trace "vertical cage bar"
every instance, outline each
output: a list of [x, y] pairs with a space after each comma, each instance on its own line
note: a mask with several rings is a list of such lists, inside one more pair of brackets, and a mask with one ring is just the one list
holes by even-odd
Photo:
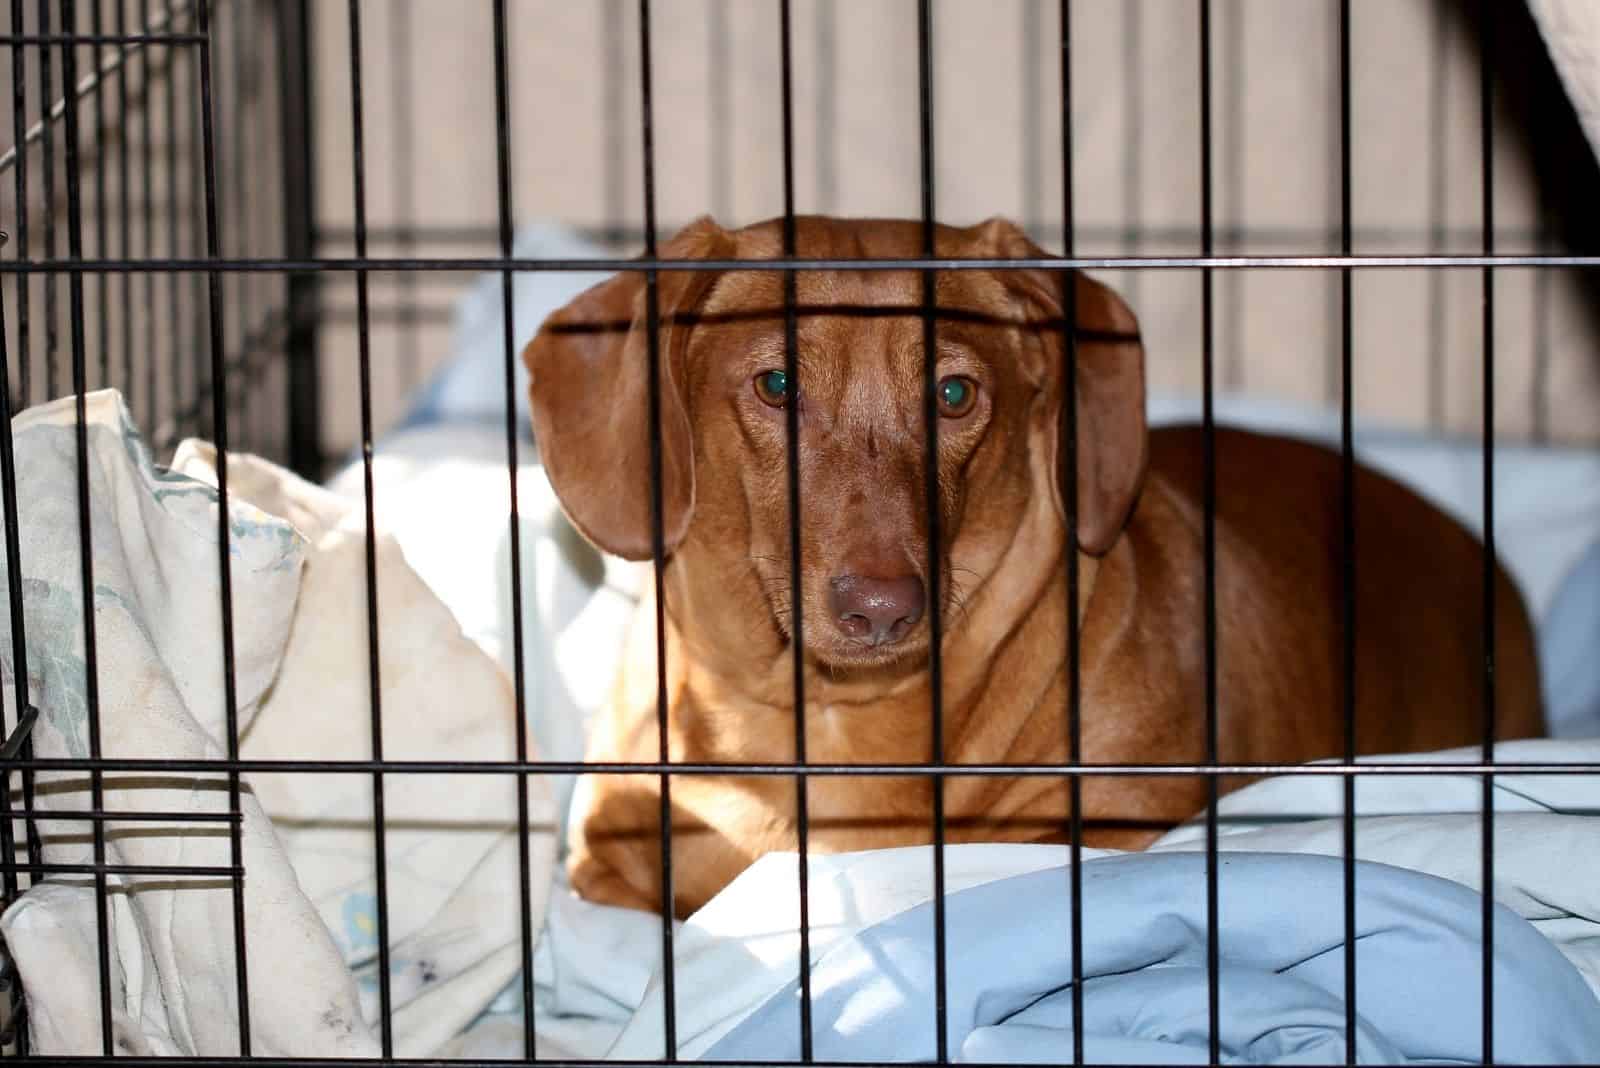
[[[1495, 374], [1495, 292], [1493, 268], [1486, 267], [1481, 270], [1483, 350], [1482, 409], [1482, 485], [1484, 516], [1484, 542], [1482, 564], [1483, 714], [1482, 763], [1492, 765], [1495, 759], [1496, 711], [1496, 553], [1494, 507]], [[1494, 1064], [1494, 805], [1494, 773], [1490, 771], [1482, 775], [1481, 871], [1482, 887], [1482, 1064]], [[1495, 254], [1493, 81], [1495, 65], [1494, 42], [1494, 2], [1480, 0], [1478, 7], [1480, 66], [1480, 98], [1482, 254]]]
[[[240, 1057], [249, 1057], [251, 1048], [250, 1012], [245, 913], [241, 802], [241, 777], [237, 767], [239, 756], [239, 735], [233, 601], [231, 578], [231, 521], [229, 513], [227, 392], [221, 274], [213, 269], [206, 272], [213, 422], [218, 494], [218, 540], [222, 646], [224, 677], [226, 748], [228, 763], [229, 826], [231, 861], [236, 873], [230, 876], [239, 1046]], [[205, 254], [215, 261], [221, 255], [216, 197], [217, 184], [211, 64], [212, 46], [208, 0], [200, 0], [196, 5], [196, 27], [202, 39], [194, 58], [198, 68], [204, 202]]]
[[[12, 114], [13, 140], [17, 153], [14, 167], [16, 260], [25, 263], [29, 258], [29, 225], [28, 150], [25, 140], [27, 128], [26, 111], [26, 54], [24, 46], [14, 42], [11, 48], [13, 102]], [[20, 397], [16, 406], [26, 408], [31, 401], [31, 369], [29, 356], [30, 318], [29, 311], [31, 282], [28, 275], [16, 274], [18, 336], [17, 351]], [[11, 0], [11, 24], [13, 36], [20, 38], [26, 30], [23, 0]]]
[[[291, 260], [309, 260], [316, 255], [316, 210], [314, 158], [314, 84], [311, 58], [308, 0], [276, 0], [283, 183], [284, 255]], [[304, 477], [318, 479], [322, 466], [320, 367], [317, 324], [320, 313], [320, 281], [316, 272], [288, 276], [286, 299], [288, 313], [287, 356], [288, 457], [291, 468]]]
[[[1062, 435], [1062, 466], [1068, 480], [1064, 489], [1066, 614], [1068, 763], [1078, 767], [1082, 761], [1082, 746], [1079, 597], [1080, 579], [1077, 540], [1078, 514], [1077, 324], [1077, 271], [1061, 275], [1063, 323], [1062, 411], [1065, 425]], [[1071, 992], [1072, 1064], [1081, 1066], [1085, 1060], [1084, 1041], [1082, 859], [1082, 776], [1074, 774], [1068, 780], [1070, 815], [1069, 848]], [[1072, 98], [1071, 0], [1059, 0], [1059, 62], [1062, 156], [1063, 255], [1071, 257], [1076, 249]]]
[[[247, 158], [244, 95], [256, 59], [247, 53], [244, 32], [248, 8], [242, 0], [235, 0], [228, 8], [227, 28], [228, 66], [232, 74], [228, 95], [230, 118], [228, 140], [230, 224], [227, 229], [233, 246], [240, 257], [249, 255]], [[253, 278], [245, 276], [234, 279], [224, 279], [225, 290], [231, 281], [234, 295], [230, 305], [235, 308], [242, 382], [233, 389], [238, 401], [230, 406], [230, 414], [242, 428], [239, 435], [246, 448], [258, 452], [263, 451], [261, 437], [257, 431], [264, 406], [244, 403], [254, 379], [252, 328], [250, 309]]]
[[[1356, 550], [1354, 454], [1353, 276], [1350, 267], [1340, 269], [1341, 349], [1341, 395], [1342, 649], [1344, 755], [1346, 763], [1354, 763], [1357, 751], [1356, 702]], [[1355, 819], [1356, 779], [1354, 775], [1342, 777], [1342, 806], [1345, 1040], [1345, 1063], [1354, 1068], [1357, 1051], [1356, 832]], [[1351, 0], [1339, 0], [1340, 225], [1340, 253], [1351, 256], [1353, 248], [1353, 200]]]
[[[1211, 267], [1202, 268], [1202, 439], [1204, 696], [1206, 727], [1206, 763], [1214, 771], [1206, 777], [1207, 808], [1205, 821], [1207, 945], [1206, 949], [1208, 1037], [1209, 1058], [1211, 1064], [1220, 1064], [1220, 971], [1217, 807], [1220, 787], [1214, 770], [1219, 762], [1217, 695], [1216, 544], [1216, 476], [1214, 396], [1214, 279]], [[1212, 156], [1212, 109], [1211, 0], [1199, 0], [1201, 237], [1202, 256], [1214, 255]]]
[[[796, 765], [806, 764], [807, 748], [802, 597], [801, 537], [800, 434], [799, 417], [801, 389], [799, 366], [797, 273], [792, 269], [784, 271], [785, 335], [785, 371], [788, 401], [784, 409], [787, 439], [786, 466], [789, 517], [791, 637]], [[800, 1031], [801, 1060], [808, 1063], [813, 1059], [812, 1005], [810, 953], [808, 780], [805, 775], [796, 775], [796, 827], [798, 848]], [[790, 258], [797, 256], [796, 208], [794, 170], [792, 29], [790, 0], [779, 0], [784, 202], [783, 255]]]
[[[188, 273], [191, 343], [194, 383], [192, 395], [196, 401], [212, 387], [206, 341], [207, 325], [206, 278], [198, 271]], [[198, 168], [191, 157], [188, 161], [189, 194], [188, 219], [190, 227], [189, 246], [193, 254], [200, 255], [205, 239], [205, 198], [215, 196], [215, 186], [204, 188], [203, 165]], [[191, 156], [200, 141], [196, 111], [199, 99], [197, 52], [186, 48], [174, 56], [174, 78], [176, 74], [176, 60], [180, 54], [186, 76], [184, 90], [181, 94], [186, 132], [185, 143]], [[202, 404], [193, 404], [195, 433], [204, 435], [215, 433], [210, 414]], [[195, 11], [208, 6], [211, 0], [196, 0]], [[198, 16], [193, 25], [198, 28]]]
[[[50, 118], [50, 102], [54, 97], [51, 74], [51, 49], [44, 45], [38, 52], [38, 109], [42, 123], [38, 145], [40, 149], [40, 170], [45, 201], [45, 256], [53, 260], [56, 253], [56, 132]], [[61, 392], [61, 380], [56, 369], [56, 354], [59, 350], [58, 319], [56, 312], [56, 275], [49, 273], [42, 279], [45, 286], [45, 397], [54, 400]], [[38, 32], [43, 35], [50, 34], [50, 0], [38, 0]]]
[[[14, 701], [17, 729], [22, 729], [29, 705], [27, 663], [19, 555], [19, 519], [16, 512], [16, 490], [11, 435], [11, 403], [8, 349], [5, 331], [4, 302], [0, 294], [0, 420], [4, 425], [0, 437], [0, 481], [3, 485], [4, 529], [15, 693]], [[11, 795], [11, 772], [0, 768], [0, 848], [5, 852], [0, 871], [7, 906], [16, 899], [19, 889]], [[24, 999], [15, 997], [13, 1004], [22, 1007]], [[6, 725], [0, 716], [0, 733]]]
[[[361, 446], [365, 520], [365, 563], [370, 724], [373, 760], [383, 760], [383, 740], [373, 463], [374, 454], [371, 391], [370, 319], [368, 271], [356, 271]], [[387, 862], [384, 777], [382, 771], [372, 773], [375, 877], [377, 904], [377, 960], [382, 1057], [393, 1058], [393, 1030], [390, 967]], [[366, 259], [368, 242], [366, 204], [362, 46], [360, 0], [348, 0], [348, 16], [355, 255], [359, 259]]]
[[[128, 48], [123, 44], [116, 71], [117, 127], [119, 131], [117, 160], [118, 176], [118, 250], [123, 258], [131, 260], [133, 256], [131, 235], [132, 215], [130, 196], [130, 161], [131, 129], [127, 78], [129, 62]], [[122, 386], [130, 411], [134, 411], [133, 317], [132, 272], [122, 272], [119, 287], [121, 305], [120, 322], [120, 341], [122, 361]], [[115, 0], [114, 31], [120, 38], [127, 35], [126, 4], [121, 0]]]
[[[94, 79], [93, 102], [95, 159], [94, 167], [95, 255], [99, 258], [107, 258], [107, 190], [105, 93], [108, 85], [102, 73], [103, 53], [99, 39], [104, 35], [103, 0], [90, 0], [90, 32], [97, 39], [90, 49]], [[98, 385], [103, 388], [111, 385], [110, 368], [109, 306], [108, 291], [110, 280], [104, 273], [94, 278], [97, 301], [97, 352], [100, 377]], [[64, 88], [66, 93], [76, 92], [75, 86], [70, 82]]]
[[[141, 104], [139, 109], [141, 134], [141, 244], [143, 257], [148, 260], [155, 257], [155, 199], [153, 109], [151, 82], [152, 70], [151, 47], [139, 49], [141, 65]], [[143, 316], [143, 338], [145, 358], [145, 423], [152, 428], [156, 427], [159, 410], [158, 381], [159, 364], [157, 342], [155, 305], [157, 296], [157, 274], [144, 272], [141, 280], [144, 299], [140, 302]], [[141, 33], [149, 35], [151, 25], [149, 8], [145, 3], [139, 3]]]
[[[515, 391], [514, 277], [510, 268], [502, 270], [504, 402], [510, 509], [509, 518], [514, 696], [516, 716], [516, 753], [518, 762], [527, 762], [528, 756], [519, 498], [518, 493], [518, 427]], [[510, 111], [506, 0], [493, 0], [493, 20], [497, 155], [498, 236], [501, 256], [509, 260], [514, 248], [511, 168]], [[529, 1062], [536, 1059], [535, 1013], [533, 971], [532, 889], [528, 807], [528, 774], [516, 775], [519, 846], [519, 918], [524, 1056]]]
[[[37, 50], [40, 86], [42, 189], [45, 207], [43, 223], [44, 255], [53, 260], [57, 255], [56, 224], [55, 148], [54, 125], [49, 119], [49, 110], [53, 99], [52, 50], [46, 46]], [[60, 393], [57, 363], [58, 339], [57, 275], [48, 272], [43, 279], [45, 328], [45, 397], [53, 400]], [[51, 24], [50, 0], [39, 0], [39, 35], [49, 35]], [[69, 110], [75, 110], [75, 99], [68, 100]]]
[[[667, 656], [664, 571], [665, 561], [661, 395], [660, 310], [658, 270], [650, 268], [645, 273], [649, 399], [651, 526], [656, 648], [658, 741], [660, 763], [670, 763], [667, 685]], [[671, 843], [671, 773], [660, 773], [659, 833], [662, 871], [661, 896], [665, 1061], [678, 1061], [675, 970], [673, 929], [674, 895]], [[655, 162], [654, 158], [653, 97], [650, 0], [639, 0], [641, 119], [645, 255], [652, 260], [657, 256]]]
[[[925, 442], [924, 473], [928, 528], [928, 592], [930, 634], [929, 669], [932, 765], [944, 764], [942, 669], [942, 593], [941, 498], [938, 467], [937, 358], [937, 271], [921, 271], [921, 312], [923, 323], [923, 408]], [[927, 258], [936, 255], [934, 106], [933, 99], [933, 33], [931, 0], [917, 0], [922, 251]], [[944, 774], [931, 774], [933, 831], [935, 1010], [937, 1064], [949, 1064], [948, 1029], [945, 877]]]
[[[2, 301], [0, 301], [0, 494], [3, 498], [8, 593], [14, 674], [14, 700], [19, 730], [29, 707], [29, 678], [20, 553], [20, 530], [13, 435], [9, 364]], [[27, 858], [33, 872], [40, 872], [43, 858], [36, 822], [32, 819], [24, 819]], [[19, 1008], [16, 1023], [19, 1055], [26, 1056], [28, 1051], [27, 1003], [25, 998], [17, 998], [15, 1003]], [[20, 774], [24, 810], [35, 812], [32, 770], [24, 769]], [[6, 842], [7, 874], [6, 888], [9, 899], [18, 887], [12, 842]], [[25, 738], [19, 751], [22, 760], [31, 760], [33, 755], [32, 738]], [[4, 789], [9, 807], [10, 774], [0, 772], [0, 789]], [[8, 815], [5, 821], [9, 830], [11, 823]]]
[[[98, 676], [98, 662], [89, 459], [83, 274], [74, 272], [68, 277], [73, 389], [76, 408], [76, 458], [79, 552], [84, 624], [84, 675], [90, 758], [97, 762], [102, 758]], [[101, 1042], [103, 1055], [111, 1057], [114, 1045], [111, 1010], [110, 929], [106, 867], [105, 820], [95, 820], [92, 825]], [[75, 260], [83, 258], [79, 145], [78, 98], [71, 88], [77, 86], [75, 45], [62, 44], [63, 83], [69, 88], [64, 97], [68, 254]], [[91, 807], [104, 812], [103, 773], [97, 768], [90, 773]], [[75, 0], [61, 0], [62, 33], [71, 35], [76, 29]]]
[[[180, 256], [180, 222], [179, 159], [177, 148], [176, 58], [173, 45], [168, 44], [163, 54], [166, 62], [162, 74], [164, 125], [167, 206], [166, 231], [167, 252], [171, 258]], [[165, 369], [168, 379], [169, 410], [175, 436], [182, 436], [186, 431], [184, 411], [187, 406], [182, 386], [181, 319], [180, 309], [182, 281], [180, 273], [168, 272], [166, 276], [168, 289], [168, 317]]]

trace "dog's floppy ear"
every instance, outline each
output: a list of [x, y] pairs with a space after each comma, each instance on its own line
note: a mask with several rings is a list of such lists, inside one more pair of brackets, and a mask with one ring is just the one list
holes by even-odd
[[[1134, 313], [1114, 291], [1078, 271], [1000, 271], [996, 273], [1035, 300], [1046, 314], [1045, 349], [1059, 368], [1065, 363], [1066, 285], [1073, 286], [1077, 428], [1077, 542], [1081, 551], [1097, 556], [1108, 551], [1121, 533], [1142, 488], [1148, 457], [1143, 349]], [[996, 217], [974, 228], [974, 237], [985, 255], [1001, 258], [1035, 258], [1047, 256], [1012, 223]], [[1052, 484], [1058, 509], [1064, 518], [1068, 475], [1061, 462], [1065, 454], [1067, 421], [1059, 398], [1064, 395], [1060, 373], [1046, 373], [1046, 381], [1056, 382], [1058, 432], [1052, 445]]]
[[[566, 514], [580, 531], [601, 550], [633, 561], [652, 558], [650, 403], [646, 277], [644, 271], [622, 271], [549, 316], [522, 355], [530, 374], [531, 419], [541, 461]], [[657, 275], [663, 538], [669, 555], [684, 539], [694, 508], [695, 482], [692, 434], [684, 391], [684, 356], [694, 311], [716, 275], [710, 271], [660, 270]], [[708, 217], [688, 225], [660, 249], [661, 259], [705, 259], [727, 251], [729, 236]]]

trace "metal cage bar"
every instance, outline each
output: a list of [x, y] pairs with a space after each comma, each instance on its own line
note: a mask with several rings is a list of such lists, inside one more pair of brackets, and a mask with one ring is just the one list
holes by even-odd
[[[663, 984], [664, 1060], [670, 1064], [679, 1060], [673, 918], [675, 900], [672, 849], [671, 753], [668, 711], [667, 628], [665, 606], [665, 562], [661, 374], [661, 309], [658, 271], [645, 271], [645, 299], [649, 411], [648, 418], [651, 509], [650, 513], [657, 691], [658, 750], [661, 763], [659, 813]], [[654, 131], [654, 98], [650, 0], [638, 0], [640, 65], [641, 149], [646, 259], [657, 255], [657, 198]]]
[[[814, 764], [807, 759], [802, 599], [792, 598], [794, 761], [733, 764], [673, 761], [668, 730], [661, 376], [663, 365], [661, 272], [754, 270], [749, 260], [676, 259], [659, 255], [651, 0], [638, 0], [643, 229], [625, 223], [622, 0], [606, 4], [607, 110], [614, 123], [605, 179], [612, 224], [592, 231], [612, 241], [643, 239], [643, 258], [531, 259], [514, 255], [512, 113], [506, 0], [493, 0], [497, 222], [485, 230], [368, 225], [359, 0], [349, 0], [354, 255], [319, 255], [343, 231], [316, 227], [310, 6], [303, 0], [275, 3], [284, 196], [281, 254], [263, 254], [252, 241], [245, 88], [213, 84], [222, 11], [230, 66], [237, 70], [249, 45], [246, 3], [168, 4], [132, 31], [122, 2], [108, 30], [100, 0], [90, 0], [89, 33], [80, 33], [76, 0], [40, 0], [35, 27], [24, 26], [23, 0], [12, 0], [13, 119], [18, 144], [0, 163], [15, 170], [17, 259], [0, 269], [15, 279], [19, 392], [13, 394], [3, 300], [0, 310], [0, 456], [16, 679], [15, 722], [0, 744], [0, 879], [10, 900], [30, 877], [92, 875], [98, 904], [103, 1046], [112, 1053], [106, 906], [110, 876], [224, 877], [232, 887], [241, 1055], [250, 1055], [240, 777], [253, 772], [368, 775], [373, 780], [381, 1042], [385, 1063], [419, 1063], [393, 1057], [383, 782], [391, 774], [513, 775], [517, 787], [522, 959], [532, 961], [529, 775], [644, 774], [659, 776], [665, 1050], [662, 1064], [679, 1060], [673, 926], [672, 777], [779, 776], [794, 781], [799, 849], [801, 1060], [813, 1063], [807, 799], [812, 776], [885, 776], [927, 783], [932, 804], [937, 1061], [948, 1064], [944, 790], [946, 775], [1064, 777], [1071, 803], [1072, 1064], [1084, 1065], [1082, 799], [1084, 777], [1197, 775], [1204, 780], [1209, 1055], [1221, 1062], [1218, 786], [1223, 775], [1334, 776], [1342, 787], [1346, 1063], [1356, 1063], [1356, 777], [1375, 775], [1473, 775], [1482, 779], [1482, 885], [1494, 885], [1494, 776], [1600, 774], [1600, 764], [1497, 762], [1495, 754], [1495, 272], [1509, 268], [1597, 269], [1600, 254], [1495, 253], [1493, 155], [1495, 5], [1479, 0], [1482, 253], [1442, 254], [1438, 232], [1425, 254], [1361, 255], [1353, 203], [1351, 2], [1338, 0], [1339, 222], [1337, 255], [1216, 255], [1238, 232], [1213, 220], [1213, 3], [1198, 0], [1200, 210], [1199, 255], [1078, 255], [1080, 243], [1121, 233], [1079, 225], [1075, 217], [1072, 2], [1059, 0], [1062, 257], [975, 259], [936, 255], [934, 3], [916, 0], [922, 252], [902, 259], [805, 258], [798, 255], [793, 34], [791, 0], [778, 0], [783, 170], [783, 254], [758, 268], [783, 273], [785, 372], [792, 393], [801, 391], [798, 291], [803, 271], [914, 270], [921, 274], [925, 486], [929, 544], [931, 755], [920, 763]], [[1083, 762], [1078, 554], [1066, 552], [1067, 760], [1053, 764], [950, 764], [944, 750], [936, 353], [939, 272], [1006, 269], [1064, 272], [1091, 269], [1197, 271], [1202, 295], [1205, 760], [1181, 764]], [[165, 407], [171, 435], [207, 429], [216, 440], [228, 755], [225, 761], [105, 758], [100, 751], [92, 596], [86, 596], [92, 748], [88, 759], [36, 759], [28, 748], [29, 702], [10, 417], [42, 384], [50, 397], [59, 392], [58, 284], [67, 279], [70, 394], [77, 396], [81, 579], [93, 591], [85, 404], [93, 358], [102, 387], [117, 383], [154, 418]], [[659, 756], [653, 763], [530, 760], [526, 708], [515, 376], [515, 274], [596, 270], [643, 274], [650, 384], [650, 476]], [[494, 271], [501, 283], [517, 733], [514, 761], [392, 760], [383, 756], [374, 504], [371, 328], [391, 317], [370, 303], [373, 271], [397, 274], [403, 332], [420, 322], [415, 295], [420, 275]], [[1407, 268], [1478, 271], [1483, 289], [1483, 731], [1481, 759], [1442, 763], [1361, 764], [1356, 736], [1356, 592], [1354, 272]], [[1215, 271], [1337, 271], [1339, 356], [1328, 368], [1340, 408], [1343, 757], [1326, 765], [1227, 762], [1219, 750], [1215, 406]], [[372, 759], [364, 760], [249, 760], [239, 757], [227, 516], [229, 427], [254, 424], [244, 399], [268, 356], [287, 355], [287, 445], [292, 467], [309, 476], [323, 465], [318, 328], [345, 314], [358, 329]], [[107, 825], [143, 821], [226, 825], [233, 851], [230, 865], [128, 865], [106, 859]], [[103, 776], [132, 771], [226, 774], [229, 811], [183, 815], [105, 808]], [[34, 773], [87, 772], [93, 786], [90, 810], [47, 816], [86, 824], [95, 847], [92, 864], [45, 863], [37, 845]], [[838, 200], [836, 5], [817, 0], [817, 199], [830, 211]], [[146, 298], [192, 330], [187, 358], [134, 366], [134, 275]], [[1067, 272], [1063, 331], [1067, 530], [1074, 536], [1077, 510], [1076, 298]], [[390, 40], [405, 58], [390, 86], [407, 99], [394, 128], [401, 150], [394, 174], [403, 216], [413, 209], [409, 88], [411, 5], [396, 4]], [[713, 207], [730, 208], [731, 101], [725, 72], [716, 67], [710, 103]], [[801, 584], [802, 473], [798, 404], [785, 411], [790, 586]], [[1483, 894], [1483, 1062], [1493, 1063], [1493, 895]], [[40, 259], [28, 248], [29, 147], [38, 146], [46, 202]], [[1024, 201], [1030, 218], [1042, 210], [1044, 153], [1027, 142]], [[461, 238], [495, 243], [497, 256], [424, 256], [427, 241]], [[727, 57], [731, 4], [712, 0], [707, 28], [712, 55]], [[30, 363], [30, 292], [44, 292], [43, 375]], [[521, 977], [525, 1058], [537, 1058], [532, 970]], [[355, 281], [354, 310], [325, 305], [319, 290], [326, 278]], [[42, 118], [25, 131], [28, 52], [36, 59]], [[80, 106], [91, 95], [95, 173], [85, 181]], [[255, 322], [256, 291], [284, 279], [282, 308]], [[56, 165], [62, 165], [67, 253], [59, 254]], [[85, 248], [82, 214], [86, 186], [94, 200], [93, 256]], [[1023, 26], [1030, 45], [1042, 28], [1041, 8], [1026, 7]], [[1044, 106], [1025, 91], [1027, 133], [1035, 134]], [[1043, 76], [1033, 49], [1020, 72], [1027, 91]], [[226, 107], [237, 130], [223, 150], [215, 126]], [[265, 1068], [332, 1064], [315, 1060], [252, 1058]], [[89, 1066], [100, 1058], [36, 1058], [42, 1066]], [[95, 345], [86, 336], [85, 300], [99, 309]], [[14, 822], [26, 821], [28, 860], [18, 860]], [[94, 74], [78, 80], [78, 48], [92, 50]], [[117, 174], [118, 226], [110, 227], [109, 175]], [[156, 314], [143, 319], [147, 352], [156, 350]], [[115, 292], [124, 306], [118, 343], [109, 307]], [[415, 379], [417, 350], [408, 337], [404, 377]], [[168, 233], [158, 242], [156, 204], [163, 193]], [[158, 190], [151, 160], [164, 150], [164, 190]], [[606, 1063], [571, 1058], [543, 1061], [557, 1068]], [[395, 245], [395, 256], [371, 256], [373, 242]], [[237, 322], [238, 348], [225, 347], [228, 323]], [[25, 1052], [26, 1022], [9, 1028]], [[21, 776], [22, 802], [13, 797], [10, 772]], [[1124, 234], [1135, 249], [1153, 230]], [[164, 144], [151, 126], [164, 111]], [[192, 227], [185, 251], [179, 219]]]
[[[505, 421], [509, 491], [509, 531], [512, 620], [513, 676], [517, 759], [526, 762], [529, 750], [524, 652], [521, 531], [518, 474], [518, 442], [517, 409], [514, 392], [516, 352], [514, 346], [514, 275], [508, 270], [501, 273]], [[505, 0], [494, 0], [493, 12], [497, 182], [500, 250], [507, 259], [513, 254], [513, 213], [511, 165], [511, 117], [507, 46], [507, 15]], [[517, 790], [519, 939], [524, 963], [520, 983], [523, 1014], [524, 1055], [529, 1061], [536, 1059], [534, 987], [532, 966], [534, 934], [531, 927], [532, 893], [528, 779], [520, 774], [516, 781]]]

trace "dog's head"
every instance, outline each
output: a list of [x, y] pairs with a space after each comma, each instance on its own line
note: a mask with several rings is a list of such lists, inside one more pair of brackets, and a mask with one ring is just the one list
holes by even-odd
[[[733, 642], [788, 641], [791, 619], [787, 407], [798, 406], [802, 607], [806, 652], [834, 670], [916, 663], [928, 644], [929, 542], [922, 274], [916, 271], [796, 271], [797, 382], [786, 376], [785, 276], [760, 268], [738, 271], [660, 270], [656, 274], [662, 538], [695, 604], [668, 607]], [[986, 581], [1016, 540], [1022, 515], [1053, 507], [1055, 543], [1026, 547], [1040, 569], [1058, 564], [1069, 517], [1075, 512], [1077, 549], [1096, 557], [1114, 544], [1135, 502], [1145, 471], [1143, 356], [1134, 315], [1113, 292], [1081, 274], [1062, 270], [948, 270], [937, 272], [935, 388], [940, 587], [945, 610]], [[650, 299], [645, 271], [624, 271], [553, 314], [527, 349], [534, 430], [548, 475], [571, 521], [601, 549], [636, 561], [652, 557]], [[848, 221], [806, 217], [797, 220], [798, 255], [807, 258], [904, 258], [921, 254], [922, 226], [914, 221]], [[780, 222], [729, 232], [702, 218], [660, 249], [666, 259], [770, 259], [782, 254]], [[936, 253], [963, 258], [1032, 258], [1045, 256], [1012, 223], [996, 219], [968, 229], [938, 228]], [[1064, 380], [1069, 320], [1076, 329], [1076, 509], [1065, 507], [1070, 476]]]

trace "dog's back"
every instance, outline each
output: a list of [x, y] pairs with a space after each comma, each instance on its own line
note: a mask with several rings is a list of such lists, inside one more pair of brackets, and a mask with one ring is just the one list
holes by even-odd
[[[1218, 703], [1224, 714], [1250, 720], [1254, 729], [1223, 729], [1221, 760], [1267, 762], [1341, 755], [1345, 748], [1345, 536], [1340, 454], [1320, 446], [1281, 437], [1224, 429], [1216, 431]], [[1358, 464], [1355, 469], [1353, 592], [1357, 753], [1418, 752], [1477, 743], [1483, 738], [1486, 693], [1484, 547], [1468, 530], [1405, 486]], [[1532, 631], [1520, 593], [1503, 568], [1494, 570], [1494, 729], [1501, 740], [1542, 733], [1538, 668]], [[1151, 477], [1186, 514], [1191, 530], [1202, 515], [1203, 450], [1200, 427], [1180, 427], [1151, 432]], [[1199, 615], [1189, 633], [1200, 634]]]

